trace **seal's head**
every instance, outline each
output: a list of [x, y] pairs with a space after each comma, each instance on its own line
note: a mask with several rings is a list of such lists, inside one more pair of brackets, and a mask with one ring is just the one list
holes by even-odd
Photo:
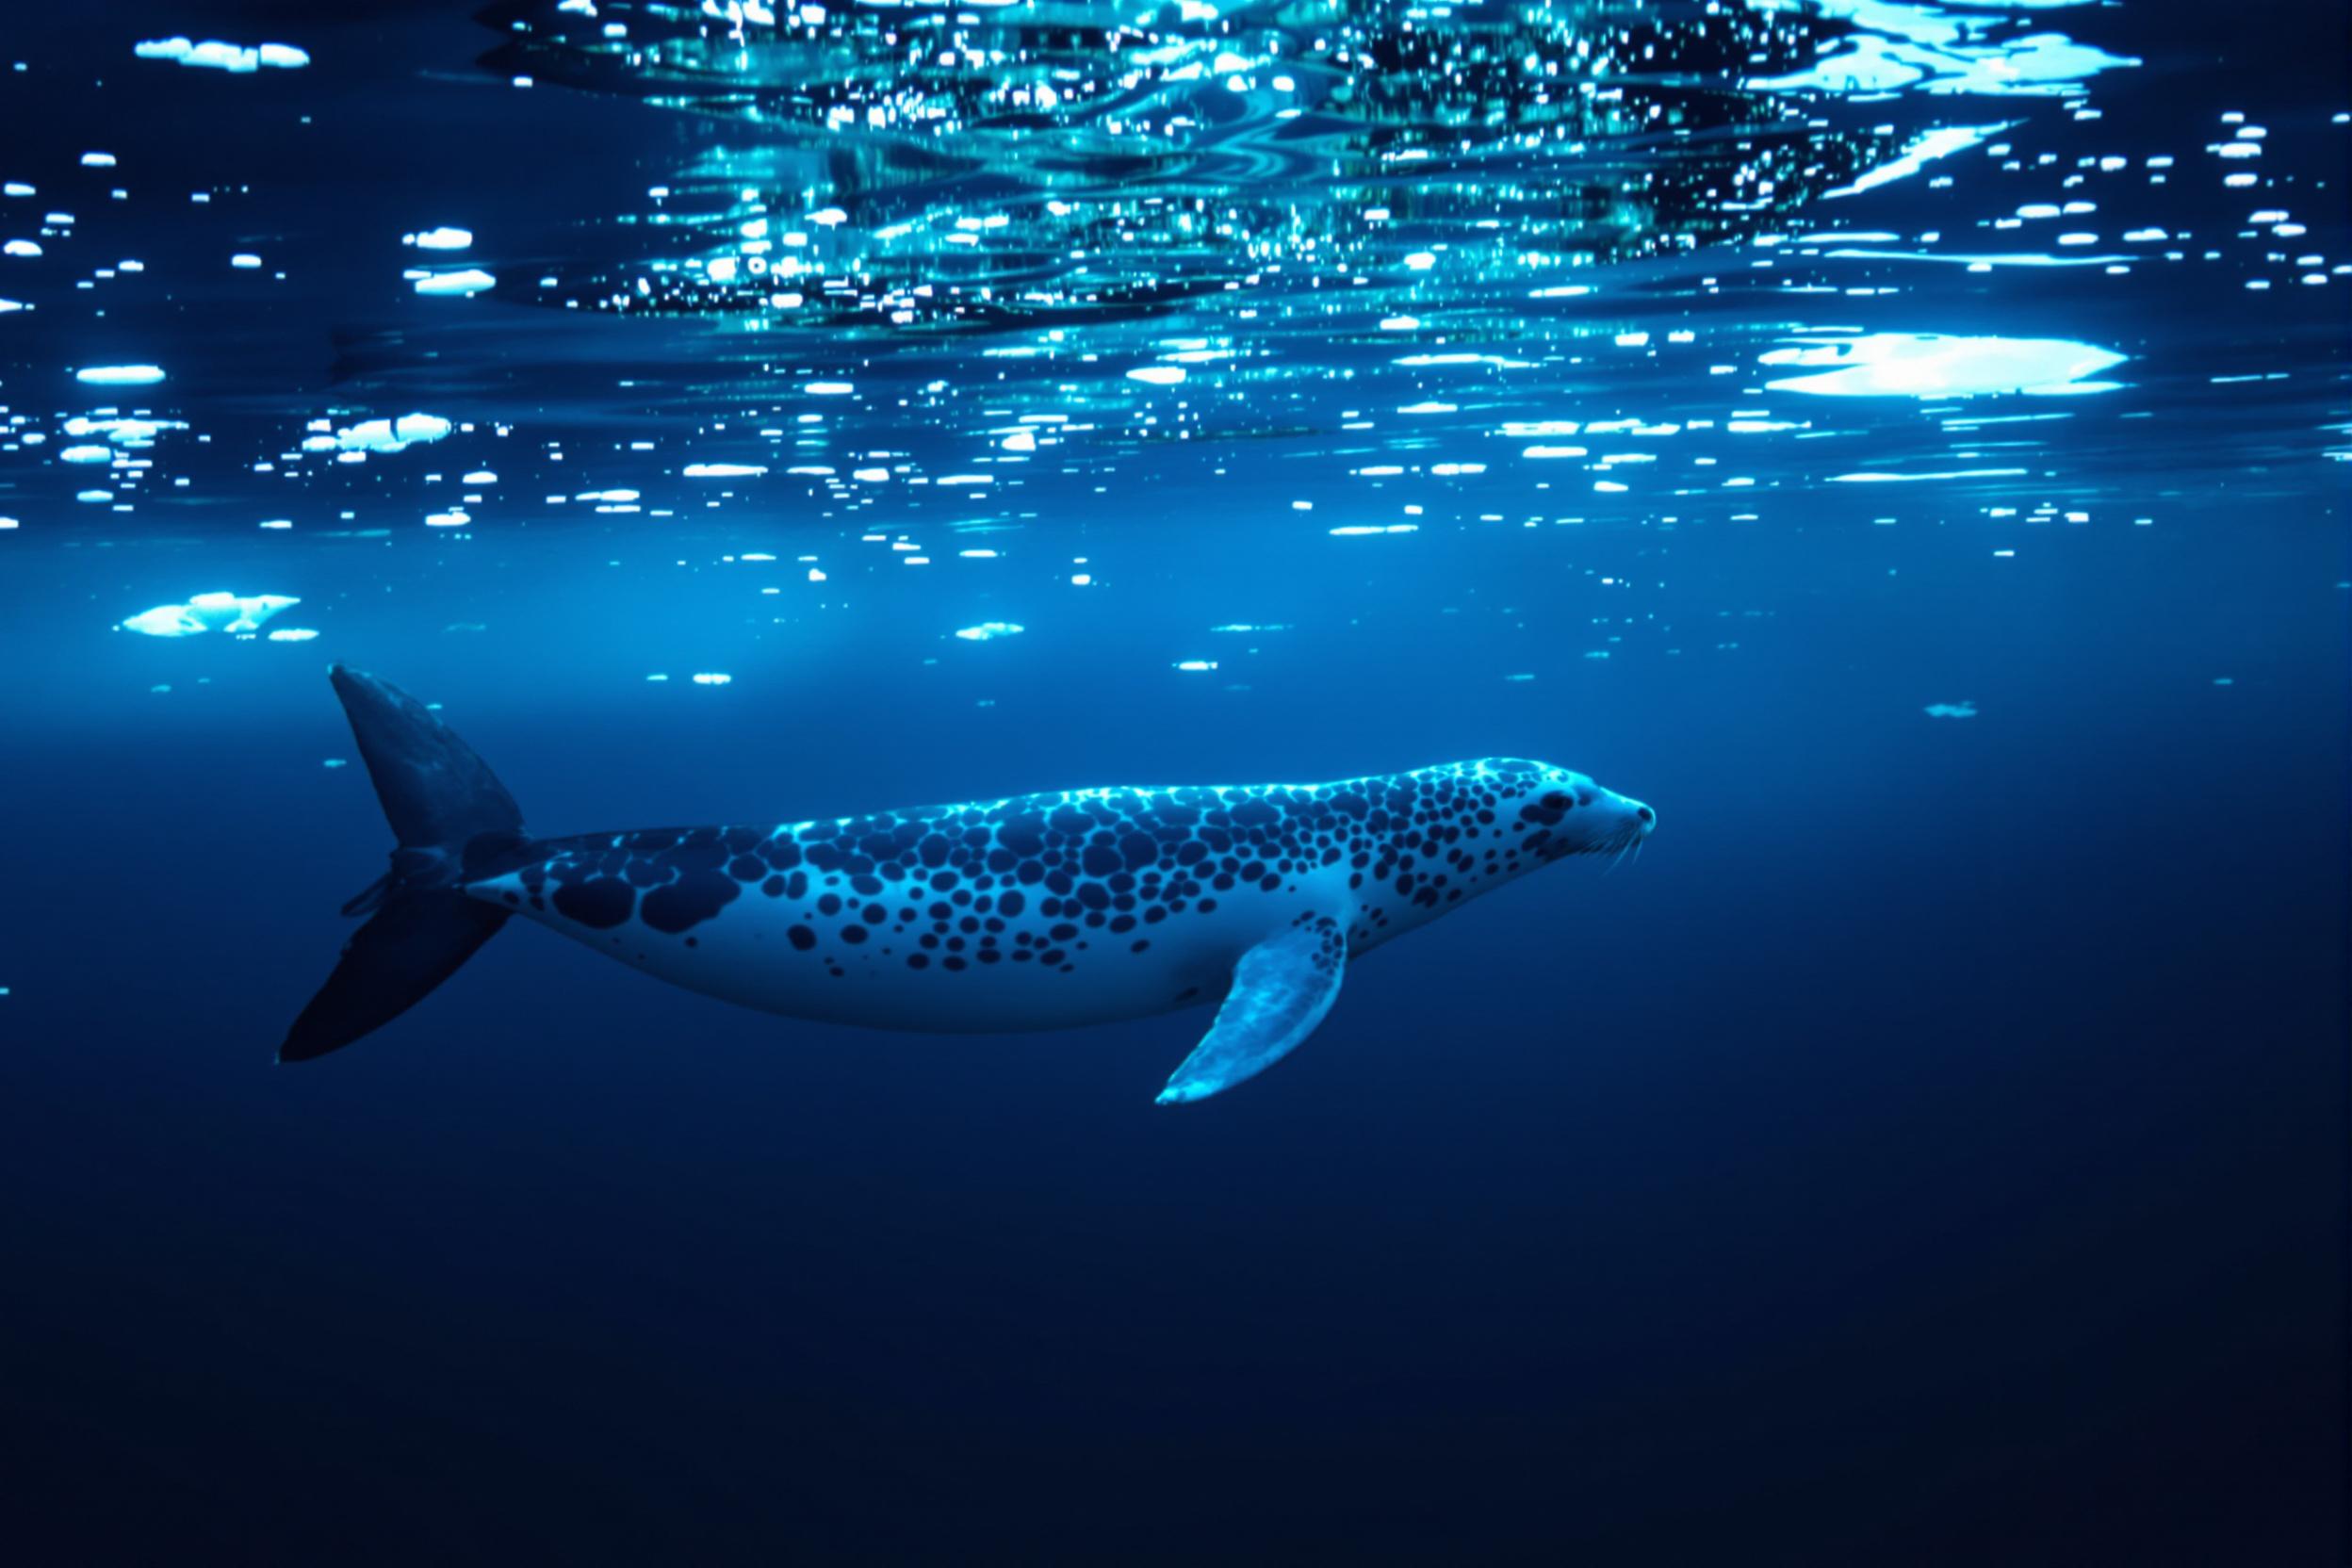
[[1523, 827], [1527, 844], [1546, 862], [1574, 855], [1624, 853], [1641, 842], [1654, 830], [1658, 815], [1649, 805], [1617, 793], [1573, 770], [1538, 762], [1515, 762], [1505, 765], [1516, 776], [1508, 793], [1509, 818]]

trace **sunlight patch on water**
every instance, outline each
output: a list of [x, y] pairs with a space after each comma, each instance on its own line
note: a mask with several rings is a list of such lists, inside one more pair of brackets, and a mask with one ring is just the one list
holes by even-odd
[[2017, 36], [2003, 11], [2027, 0], [1991, 0], [1980, 9], [1963, 10], [1903, 0], [1806, 0], [1811, 9], [1853, 25], [1844, 47], [1802, 70], [1775, 76], [1748, 77], [1744, 85], [1757, 90], [1874, 94], [1916, 89], [1928, 93], [2001, 96], [2050, 96], [2076, 90], [2091, 77], [2108, 70], [2138, 66], [2138, 59], [2112, 55], [2052, 31]]
[[2125, 361], [2126, 355], [2070, 340], [1886, 333], [1801, 341], [1805, 346], [1772, 350], [1759, 356], [1760, 364], [1776, 367], [1827, 367], [1813, 373], [1767, 382], [1770, 389], [1822, 396], [1936, 398], [2022, 393], [2076, 394], [2113, 390], [2118, 384], [2086, 380]]
[[1823, 192], [1825, 198], [1848, 197], [1920, 173], [1927, 164], [1968, 149], [2011, 127], [2011, 122], [1985, 125], [1936, 127], [1916, 138], [1896, 159], [1873, 169], [1848, 184]]

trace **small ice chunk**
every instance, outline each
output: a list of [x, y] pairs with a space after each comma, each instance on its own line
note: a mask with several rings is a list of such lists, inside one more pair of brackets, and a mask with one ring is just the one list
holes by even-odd
[[1978, 710], [1971, 699], [1965, 699], [1957, 703], [1935, 703], [1926, 706], [1922, 710], [1929, 716], [1936, 718], [1967, 719], [1977, 716]]
[[347, 452], [358, 451], [399, 452], [412, 444], [436, 442], [449, 434], [453, 427], [448, 418], [421, 413], [411, 413], [393, 419], [369, 419], [336, 432], [332, 445]]
[[1019, 624], [998, 621], [988, 621], [956, 630], [954, 634], [958, 639], [974, 642], [984, 642], [1015, 635], [1023, 631], [1024, 628]]
[[722, 686], [731, 683], [732, 678], [729, 674], [718, 672], [694, 673], [691, 678], [694, 684], [706, 686]]
[[166, 379], [162, 368], [150, 365], [85, 367], [75, 372], [76, 380], [86, 384], [100, 385], [144, 385], [156, 384]]
[[684, 478], [744, 478], [763, 476], [768, 471], [765, 466], [729, 463], [698, 463], [687, 465], [681, 471]]
[[496, 281], [493, 275], [480, 269], [466, 269], [462, 270], [432, 274], [415, 281], [414, 287], [417, 294], [436, 297], [456, 296], [465, 297], [489, 290], [495, 286]]
[[111, 447], [100, 445], [85, 445], [66, 448], [58, 454], [61, 462], [83, 465], [110, 463], [114, 455]]
[[404, 242], [421, 249], [444, 251], [463, 250], [471, 246], [474, 237], [471, 231], [461, 228], [442, 226], [402, 237]]
[[298, 643], [315, 640], [319, 634], [316, 629], [288, 628], [273, 630], [268, 633], [268, 640], [280, 643]]

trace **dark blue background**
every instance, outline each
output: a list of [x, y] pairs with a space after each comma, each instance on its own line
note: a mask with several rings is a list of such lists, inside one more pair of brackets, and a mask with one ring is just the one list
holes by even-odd
[[[299, 584], [268, 542], [175, 521], [133, 548], [13, 540], [0, 644], [0, 1531], [40, 1561], [1576, 1561], [1599, 1563], [2329, 1564], [2344, 1548], [2347, 564], [2339, 488], [2304, 467], [2176, 484], [2157, 529], [2041, 530], [2013, 561], [1964, 528], [1870, 528], [1871, 507], [1829, 495], [1803, 527], [1443, 532], [1351, 544], [1256, 531], [1174, 461], [1162, 486], [1034, 496], [1056, 546], [1110, 561], [1095, 597], [1031, 580], [976, 607], [945, 581], [870, 594], [855, 617], [745, 636], [737, 578], [666, 565], [772, 542], [683, 525], [655, 541], [547, 530], [305, 544]], [[333, 656], [441, 701], [545, 831], [795, 817], [1076, 784], [1327, 777], [1497, 752], [1550, 758], [1658, 805], [1661, 827], [1638, 865], [1554, 869], [1366, 960], [1316, 1038], [1247, 1089], [1181, 1111], [1151, 1103], [1207, 1014], [1036, 1037], [903, 1037], [772, 1020], [652, 985], [531, 926], [514, 927], [415, 1014], [333, 1060], [281, 1070], [270, 1053], [345, 935], [333, 910], [378, 873], [383, 827], [325, 685]], [[212, 585], [301, 589], [313, 646], [142, 642], [102, 629], [126, 612]], [[1592, 570], [1672, 580], [1677, 634], [1592, 662]], [[387, 74], [481, 45], [432, 8], [393, 8], [346, 26]], [[2199, 8], [2132, 7], [2151, 74], [2195, 74]], [[1210, 680], [1159, 674], [1229, 619], [1287, 623]], [[2179, 451], [2114, 449], [2086, 477], [2128, 514]], [[263, 27], [307, 11], [211, 7], [144, 19], [144, 32]], [[323, 358], [191, 366], [221, 385], [328, 376]], [[975, 650], [939, 639], [979, 612], [1034, 629]], [[1242, 448], [1285, 496], [1315, 482]], [[1979, 718], [1932, 721], [1920, 706], [1967, 697]]]

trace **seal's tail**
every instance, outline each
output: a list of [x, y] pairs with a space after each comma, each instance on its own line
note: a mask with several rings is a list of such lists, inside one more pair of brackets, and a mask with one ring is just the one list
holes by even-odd
[[471, 748], [422, 704], [385, 681], [338, 665], [329, 673], [397, 842], [389, 873], [345, 906], [344, 913], [371, 915], [343, 950], [336, 968], [294, 1022], [277, 1055], [280, 1062], [312, 1059], [351, 1043], [406, 1010], [449, 976], [506, 922], [508, 912], [467, 897], [459, 888], [466, 864], [522, 842], [520, 810], [506, 790]]

